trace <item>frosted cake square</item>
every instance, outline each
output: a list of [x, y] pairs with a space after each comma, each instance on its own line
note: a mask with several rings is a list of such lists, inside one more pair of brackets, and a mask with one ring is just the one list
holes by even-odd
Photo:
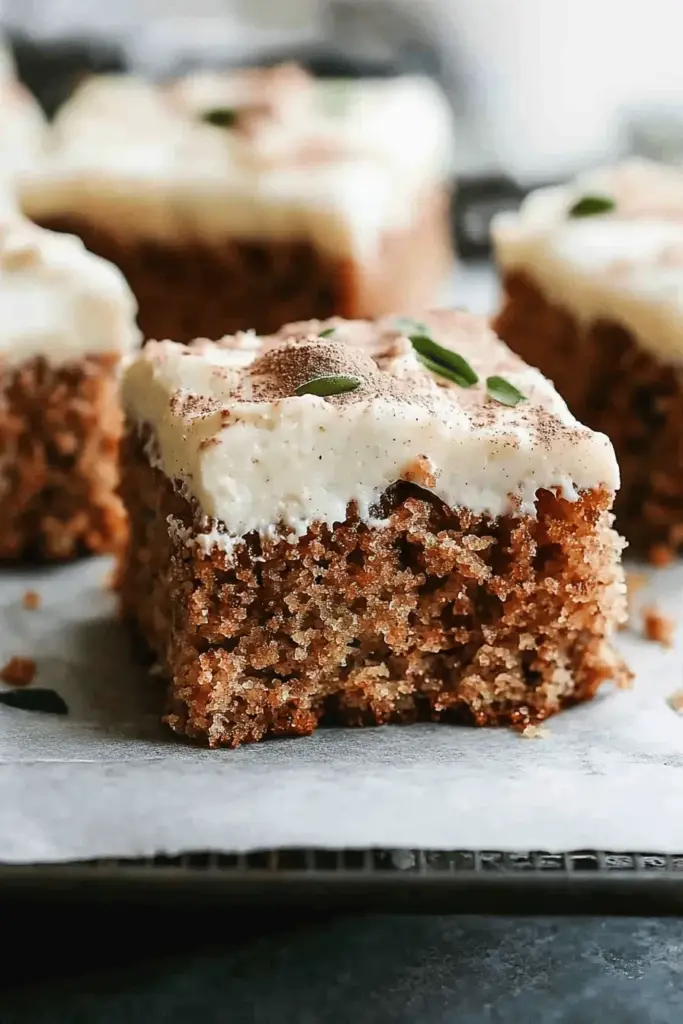
[[117, 386], [121, 357], [139, 343], [134, 299], [117, 268], [86, 251], [80, 239], [46, 231], [28, 222], [15, 220], [0, 225], [0, 559], [33, 558], [63, 559], [80, 553], [118, 550], [125, 535], [125, 515], [118, 493], [118, 448], [123, 424]]
[[507, 296], [495, 324], [500, 336], [519, 354], [551, 378], [575, 415], [592, 427], [608, 434], [614, 444], [623, 482], [615, 504], [618, 526], [635, 552], [662, 562], [683, 547], [683, 171], [644, 161], [634, 160], [584, 175], [566, 185], [536, 192], [527, 198], [518, 212], [502, 215], [494, 223], [493, 238]]
[[622, 680], [627, 673], [611, 647], [611, 633], [625, 615], [620, 539], [613, 530], [610, 509], [619, 476], [609, 439], [578, 424], [548, 382], [509, 351], [477, 317], [441, 310], [412, 321], [313, 321], [288, 325], [273, 337], [246, 334], [184, 346], [169, 341], [149, 343], [126, 371], [123, 388], [127, 425], [123, 462], [123, 493], [131, 524], [131, 540], [122, 571], [123, 612], [150, 648], [169, 684], [166, 720], [177, 732], [213, 746], [233, 746], [272, 735], [310, 734], [319, 722], [371, 724], [445, 718], [481, 724], [533, 724], [571, 703], [592, 697], [604, 679]]
[[298, 67], [291, 65], [218, 74], [198, 73], [162, 87], [130, 76], [102, 76], [88, 80], [61, 109], [51, 132], [47, 156], [22, 180], [21, 199], [25, 213], [39, 224], [79, 235], [90, 249], [119, 265], [138, 299], [144, 336], [188, 341], [197, 336], [217, 338], [241, 328], [276, 331], [284, 321], [309, 317], [378, 315], [404, 305], [432, 303], [451, 267], [449, 204], [453, 166], [452, 116], [445, 98], [433, 81], [418, 77], [343, 81], [315, 80]]

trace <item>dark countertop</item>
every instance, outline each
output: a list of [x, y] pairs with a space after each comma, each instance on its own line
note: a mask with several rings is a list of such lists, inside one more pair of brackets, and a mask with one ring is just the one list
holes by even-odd
[[281, 917], [221, 909], [190, 914], [128, 907], [46, 910], [35, 907], [3, 909], [3, 994], [0, 1000], [1, 1024], [73, 1024], [156, 1024], [228, 1024], [474, 1024], [482, 1021], [502, 1024], [672, 1024], [683, 1019], [683, 922], [676, 919], [527, 918], [426, 916]]

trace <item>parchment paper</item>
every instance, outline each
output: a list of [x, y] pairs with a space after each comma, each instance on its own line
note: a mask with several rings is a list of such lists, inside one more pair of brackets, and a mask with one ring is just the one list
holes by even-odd
[[[135, 667], [107, 582], [109, 563], [103, 559], [49, 571], [2, 572], [0, 576], [0, 665], [16, 654], [34, 657], [39, 668], [33, 686], [50, 687], [64, 697], [70, 712], [64, 717], [0, 706], [0, 860], [11, 862], [59, 861], [100, 856], [141, 856], [197, 850], [240, 850], [287, 845], [486, 848], [562, 850], [580, 848], [683, 852], [683, 720], [666, 701], [683, 683], [683, 635], [669, 651], [626, 631], [618, 639], [638, 676], [631, 692], [606, 687], [596, 701], [551, 718], [546, 739], [525, 739], [507, 730], [477, 730], [445, 725], [320, 732], [312, 738], [273, 741], [228, 752], [196, 749], [172, 737], [159, 723], [160, 685]], [[656, 595], [661, 610], [676, 615], [683, 595], [683, 564], [652, 573], [653, 584], [637, 595], [642, 605]], [[41, 593], [40, 609], [27, 611], [21, 601], [28, 588]]]

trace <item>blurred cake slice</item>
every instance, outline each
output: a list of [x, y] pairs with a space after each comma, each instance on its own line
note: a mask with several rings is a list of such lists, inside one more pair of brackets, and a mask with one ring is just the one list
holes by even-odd
[[197, 336], [216, 338], [239, 329], [276, 330], [284, 321], [308, 317], [376, 315], [394, 308], [435, 302], [452, 264], [449, 206], [453, 156], [452, 117], [445, 97], [432, 81], [418, 77], [318, 82], [296, 66], [194, 75], [163, 88], [126, 75], [89, 79], [56, 117], [47, 160], [23, 182], [22, 199], [26, 215], [45, 226], [78, 234], [92, 250], [118, 264], [137, 295], [144, 336], [188, 341]]
[[166, 720], [176, 731], [214, 746], [256, 741], [267, 735], [310, 733], [320, 720], [356, 724], [452, 718], [483, 725], [509, 722], [523, 727], [594, 694], [601, 682], [626, 676], [609, 638], [625, 612], [620, 540], [612, 528], [611, 504], [618, 485], [618, 468], [608, 439], [578, 424], [547, 380], [509, 352], [480, 319], [453, 310], [420, 315], [419, 321], [313, 321], [289, 325], [270, 338], [247, 332], [215, 342], [150, 342], [128, 368], [122, 385], [127, 422], [122, 489], [131, 523], [131, 540], [123, 569], [122, 599], [125, 613], [150, 647], [170, 685]]
[[118, 269], [86, 251], [79, 238], [48, 232], [24, 220], [0, 223], [0, 559], [33, 558], [64, 559], [86, 551], [116, 551], [125, 535], [125, 516], [117, 492], [121, 414], [118, 393], [118, 371], [122, 356], [136, 346], [140, 336], [135, 324], [135, 302]]
[[636, 160], [581, 176], [565, 186], [538, 191], [527, 198], [518, 213], [500, 215], [493, 227], [495, 253], [504, 280], [505, 301], [495, 323], [500, 336], [520, 355], [550, 377], [577, 417], [611, 437], [620, 466], [622, 486], [616, 502], [617, 525], [636, 551], [659, 560], [682, 548], [683, 534], [683, 171]]
[[36, 99], [14, 75], [14, 68], [10, 53], [0, 45], [0, 216], [18, 208], [16, 193], [17, 181], [20, 176], [34, 171], [42, 159], [48, 127], [46, 118]]

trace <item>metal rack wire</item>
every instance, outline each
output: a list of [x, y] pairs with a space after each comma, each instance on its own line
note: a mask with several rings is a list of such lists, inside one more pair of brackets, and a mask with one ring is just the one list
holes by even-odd
[[628, 914], [683, 914], [683, 854], [623, 853], [600, 851], [573, 851], [565, 853], [450, 850], [384, 849], [282, 849], [240, 854], [200, 852], [133, 860], [104, 859], [59, 865], [0, 865], [0, 892], [5, 896], [107, 901], [124, 899], [139, 902], [174, 902], [312, 906], [316, 907], [392, 911], [493, 913]]

